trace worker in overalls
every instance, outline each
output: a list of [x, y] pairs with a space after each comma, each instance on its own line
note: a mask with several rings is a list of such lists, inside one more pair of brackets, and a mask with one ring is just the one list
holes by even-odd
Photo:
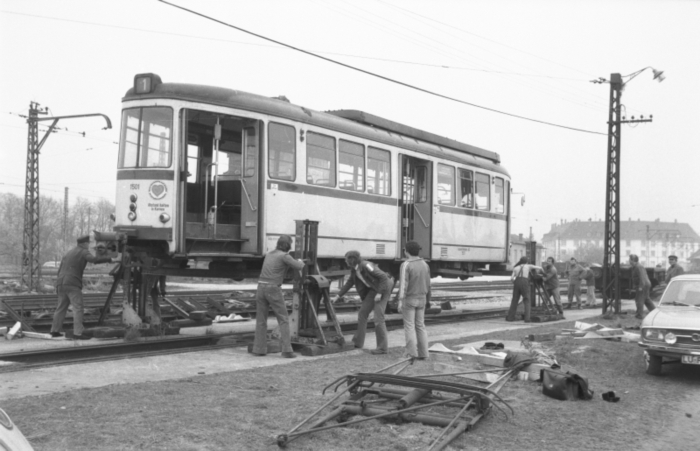
[[[354, 285], [363, 302], [358, 313], [357, 330], [352, 340], [356, 348], [362, 348], [364, 344], [367, 324], [370, 312], [374, 312], [374, 318], [377, 347], [370, 352], [374, 354], [386, 354], [388, 349], [388, 340], [384, 312], [394, 286], [394, 281], [392, 277], [378, 268], [376, 264], [363, 260], [358, 251], [352, 250], [345, 253], [345, 261], [350, 270], [350, 277], [339, 292], [337, 298], [333, 301], [341, 299]], [[380, 295], [379, 301], [375, 302], [376, 295]]]

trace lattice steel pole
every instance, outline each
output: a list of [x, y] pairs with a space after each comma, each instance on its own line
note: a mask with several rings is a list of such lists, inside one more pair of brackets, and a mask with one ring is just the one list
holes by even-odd
[[27, 121], [28, 125], [28, 137], [27, 160], [25, 187], [24, 221], [22, 267], [22, 284], [27, 287], [30, 291], [38, 288], [41, 277], [41, 269], [39, 261], [40, 247], [40, 240], [39, 221], [40, 217], [39, 188], [39, 160], [38, 115], [47, 113], [46, 109], [40, 109], [38, 103], [31, 102]]
[[620, 313], [621, 306], [620, 297], [620, 178], [620, 172], [621, 108], [622, 78], [620, 74], [611, 74], [610, 83], [610, 105], [608, 125], [608, 143], [605, 230], [604, 261], [603, 276], [603, 313], [607, 313], [608, 307], [613, 307], [613, 300], [615, 313]]

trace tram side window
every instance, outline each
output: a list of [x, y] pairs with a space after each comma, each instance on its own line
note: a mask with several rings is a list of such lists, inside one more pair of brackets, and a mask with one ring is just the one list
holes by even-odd
[[490, 210], [489, 200], [490, 202], [490, 189], [489, 176], [486, 174], [476, 173], [475, 181], [476, 189], [476, 208], [479, 210]]
[[496, 177], [495, 180], [495, 213], [505, 213], [505, 192], [504, 179]]
[[368, 148], [367, 187], [367, 193], [376, 194], [388, 196], [391, 195], [391, 167], [390, 162], [391, 160], [390, 153], [387, 151], [371, 147]]
[[145, 167], [166, 168], [171, 166], [172, 144], [173, 114], [172, 109], [164, 107], [129, 108], [123, 111], [119, 161], [119, 168], [141, 168]]
[[313, 185], [336, 187], [336, 156], [335, 139], [332, 137], [312, 132], [308, 132], [307, 137], [307, 183]]
[[190, 143], [188, 143], [187, 148], [187, 183], [197, 183], [198, 179], [199, 167], [199, 156], [200, 150], [198, 145]]
[[295, 128], [291, 126], [275, 123], [269, 123], [269, 148], [268, 157], [269, 175], [271, 178], [294, 181], [296, 177], [296, 167], [295, 163], [296, 151], [296, 137]]
[[461, 207], [470, 208], [474, 208], [474, 181], [473, 172], [469, 170], [459, 169], [460, 177], [460, 190], [461, 196], [460, 205]]
[[339, 162], [338, 175], [339, 187], [342, 189], [361, 192], [364, 191], [364, 146], [360, 144], [344, 140], [340, 140], [339, 147]]
[[454, 205], [454, 190], [455, 168], [441, 164], [438, 164], [438, 203], [442, 205]]

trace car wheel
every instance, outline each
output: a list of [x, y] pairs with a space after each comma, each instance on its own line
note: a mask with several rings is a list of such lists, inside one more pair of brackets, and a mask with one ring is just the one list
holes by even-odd
[[646, 367], [646, 374], [657, 376], [661, 374], [662, 368], [662, 357], [660, 356], [650, 354], [645, 350], [644, 355]]

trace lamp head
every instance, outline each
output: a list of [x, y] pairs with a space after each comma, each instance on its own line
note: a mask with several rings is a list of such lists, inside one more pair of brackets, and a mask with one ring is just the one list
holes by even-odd
[[663, 71], [657, 70], [652, 68], [653, 73], [654, 77], [653, 76], [654, 80], [658, 80], [660, 82], [664, 81], [665, 77], [666, 78], [664, 74], [663, 76]]

